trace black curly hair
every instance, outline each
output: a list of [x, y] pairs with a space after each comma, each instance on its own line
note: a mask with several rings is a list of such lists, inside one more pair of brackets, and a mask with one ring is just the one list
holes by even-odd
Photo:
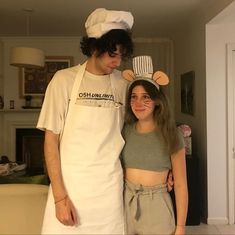
[[103, 53], [108, 52], [111, 56], [117, 49], [117, 45], [121, 46], [120, 47], [120, 52], [122, 55], [123, 59], [132, 57], [133, 51], [133, 47], [134, 49], [133, 42], [131, 36], [131, 32], [129, 31], [124, 30], [120, 29], [113, 29], [108, 32], [97, 39], [95, 38], [89, 38], [86, 36], [81, 39], [80, 46], [83, 54], [89, 57], [91, 57], [94, 51], [98, 52], [97, 53], [96, 56], [98, 57], [102, 55]]

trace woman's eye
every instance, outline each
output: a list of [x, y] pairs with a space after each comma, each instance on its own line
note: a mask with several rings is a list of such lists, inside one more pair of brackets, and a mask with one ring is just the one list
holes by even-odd
[[142, 97], [144, 98], [142, 99], [146, 100], [150, 100], [151, 99], [150, 96], [146, 95]]
[[132, 95], [131, 98], [132, 100], [137, 98], [135, 97], [137, 96]]

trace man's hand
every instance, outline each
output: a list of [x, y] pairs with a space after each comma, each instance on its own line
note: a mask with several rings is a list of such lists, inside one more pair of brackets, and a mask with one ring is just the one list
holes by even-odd
[[174, 182], [173, 175], [171, 169], [168, 174], [167, 181], [167, 189], [169, 193], [173, 188], [174, 184]]
[[68, 195], [65, 199], [60, 201], [55, 204], [56, 210], [56, 216], [59, 221], [63, 224], [69, 226], [75, 226], [79, 225], [79, 222], [77, 213], [75, 208], [72, 202], [69, 198]]

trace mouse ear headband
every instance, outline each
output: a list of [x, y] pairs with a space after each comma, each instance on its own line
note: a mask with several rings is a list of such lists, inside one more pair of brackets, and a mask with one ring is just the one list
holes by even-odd
[[156, 71], [153, 75], [153, 71], [152, 58], [149, 56], [138, 56], [133, 58], [133, 71], [131, 70], [124, 70], [122, 73], [123, 78], [124, 78], [132, 83], [129, 84], [129, 86], [134, 82], [138, 80], [144, 80], [149, 82], [156, 86], [159, 91], [159, 85], [166, 85], [169, 83], [169, 79], [167, 75], [164, 72], [160, 71]]

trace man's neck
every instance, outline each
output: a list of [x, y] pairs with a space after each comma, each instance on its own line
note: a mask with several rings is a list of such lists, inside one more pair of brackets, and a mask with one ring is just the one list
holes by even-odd
[[87, 61], [86, 70], [91, 73], [95, 75], [104, 75], [102, 72], [97, 69], [96, 63], [94, 58], [92, 57], [90, 57]]

